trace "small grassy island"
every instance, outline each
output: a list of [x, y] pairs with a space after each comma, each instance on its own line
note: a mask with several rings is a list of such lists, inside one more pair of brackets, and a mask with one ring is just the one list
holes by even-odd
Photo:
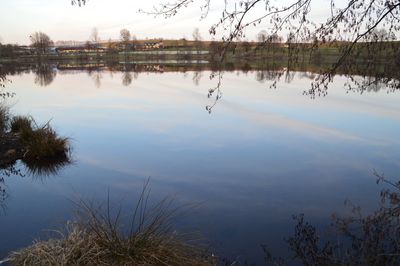
[[70, 145], [68, 139], [59, 136], [47, 122], [44, 126], [38, 126], [32, 117], [22, 116], [13, 116], [9, 113], [9, 109], [4, 106], [0, 108], [0, 133], [1, 137], [0, 142], [0, 165], [4, 168], [15, 164], [17, 160], [21, 160], [32, 172], [41, 172], [48, 168], [58, 167], [70, 163]]

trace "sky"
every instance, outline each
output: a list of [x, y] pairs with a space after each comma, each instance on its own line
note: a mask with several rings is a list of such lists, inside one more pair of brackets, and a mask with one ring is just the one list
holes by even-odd
[[[151, 10], [153, 6], [166, 1], [158, 0], [135, 1], [131, 0], [89, 0], [84, 7], [72, 6], [70, 0], [2, 0], [1, 8], [3, 12], [0, 17], [0, 41], [6, 43], [29, 44], [29, 35], [37, 31], [41, 31], [49, 35], [53, 41], [64, 40], [71, 40], [84, 41], [88, 40], [92, 29], [97, 27], [101, 40], [118, 39], [120, 29], [126, 28], [139, 39], [152, 38], [184, 38], [191, 39], [194, 28], [198, 27], [203, 38], [209, 40], [213, 37], [209, 35], [208, 28], [220, 18], [224, 0], [212, 0], [211, 10], [205, 19], [201, 19], [200, 6], [205, 0], [199, 0], [183, 10], [174, 17], [168, 19], [140, 13], [138, 9]], [[313, 14], [316, 18], [324, 16], [328, 11], [325, 4], [330, 0], [316, 0]], [[249, 30], [247, 36], [247, 40], [254, 40], [259, 31], [266, 28], [265, 24]], [[285, 2], [290, 0], [282, 0], [278, 2]], [[255, 11], [262, 12], [262, 10]]]

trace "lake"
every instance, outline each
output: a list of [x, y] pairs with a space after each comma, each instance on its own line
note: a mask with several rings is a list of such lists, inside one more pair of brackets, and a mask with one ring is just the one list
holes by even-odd
[[46, 238], [50, 229], [62, 229], [66, 220], [73, 218], [76, 207], [74, 201], [81, 198], [97, 202], [106, 202], [108, 192], [115, 206], [129, 207], [133, 205], [145, 181], [150, 177], [151, 201], [156, 202], [167, 196], [173, 196], [177, 205], [192, 204], [176, 222], [176, 230], [197, 233], [218, 257], [261, 263], [264, 256], [260, 245], [265, 244], [275, 255], [288, 256], [287, 245], [284, 240], [294, 233], [292, 215], [304, 213], [306, 218], [319, 228], [328, 228], [332, 213], [346, 214], [350, 208], [343, 203], [347, 199], [359, 205], [366, 214], [377, 208], [381, 186], [376, 184], [373, 171], [384, 172], [386, 176], [397, 181], [400, 167], [400, 94], [379, 85], [363, 93], [345, 90], [346, 76], [336, 76], [330, 85], [326, 96], [313, 98], [303, 93], [311, 87], [313, 74], [309, 72], [291, 72], [289, 76], [284, 73], [272, 88], [274, 73], [259, 71], [227, 71], [223, 73], [219, 100], [214, 99], [218, 92], [207, 98], [208, 90], [215, 87], [218, 79], [210, 79], [211, 70], [193, 71], [166, 71], [161, 65], [144, 66], [140, 72], [126, 72], [103, 68], [89, 71], [77, 69], [61, 70], [52, 65], [45, 74], [28, 70], [7, 77], [13, 82], [6, 84], [6, 90], [16, 95], [6, 100], [14, 115], [31, 115], [40, 124], [50, 123], [60, 135], [70, 137], [74, 163], [60, 170], [57, 175], [33, 176], [21, 165], [23, 176], [13, 175], [4, 177], [4, 184], [8, 197], [2, 201], [4, 210], [0, 213], [0, 256], [4, 256], [9, 252], [28, 245], [36, 238]]

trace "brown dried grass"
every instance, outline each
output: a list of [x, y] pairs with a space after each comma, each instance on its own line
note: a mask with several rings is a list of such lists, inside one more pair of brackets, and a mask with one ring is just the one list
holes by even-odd
[[148, 206], [149, 191], [147, 182], [144, 187], [138, 202], [132, 212], [131, 224], [125, 229], [120, 221], [121, 209], [117, 211], [115, 215], [110, 214], [111, 210], [109, 198], [105, 209], [93, 205], [83, 201], [79, 202], [78, 222], [68, 223], [66, 233], [57, 238], [53, 238], [46, 241], [36, 241], [31, 246], [10, 254], [8, 260], [11, 265], [140, 265], [200, 265], [215, 265], [212, 258], [202, 247], [189, 243], [196, 240], [193, 236], [179, 234], [172, 229], [172, 219], [179, 209], [171, 207], [171, 200], [167, 198], [150, 208]]

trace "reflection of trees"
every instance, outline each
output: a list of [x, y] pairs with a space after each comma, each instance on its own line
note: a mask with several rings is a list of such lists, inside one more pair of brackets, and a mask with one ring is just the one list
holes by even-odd
[[[133, 77], [132, 76], [131, 72], [135, 70], [136, 65], [132, 64], [124, 64], [123, 66], [122, 83], [125, 86], [129, 86], [132, 82]], [[138, 76], [134, 77], [136, 79], [137, 77]]]
[[290, 83], [293, 81], [295, 74], [295, 72], [293, 71], [287, 70], [285, 73], [285, 82]]
[[99, 88], [101, 87], [101, 80], [103, 77], [101, 71], [97, 70], [98, 71], [93, 71], [89, 72], [89, 74], [91, 77], [96, 87]]
[[195, 71], [193, 74], [193, 79], [192, 77], [193, 83], [197, 86], [198, 86], [202, 77], [202, 75], [201, 71]]
[[[377, 92], [385, 89], [388, 92], [395, 92], [400, 90], [400, 72], [399, 70], [400, 64], [393, 64], [389, 63], [387, 64], [367, 64], [363, 65], [359, 64], [345, 64], [339, 69], [337, 74], [343, 74], [347, 79], [345, 86], [346, 92], [356, 92], [361, 94], [365, 92]], [[320, 75], [317, 74], [310, 89], [305, 91], [304, 94], [308, 95], [312, 98], [328, 95], [328, 84], [323, 82]], [[335, 76], [331, 75], [328, 82], [332, 82]]]
[[[52, 66], [48, 64], [35, 65], [2, 64], [0, 67], [0, 85], [6, 81], [6, 75], [12, 75], [32, 71], [36, 74], [35, 83], [44, 86], [50, 84], [57, 74], [68, 73], [76, 73], [80, 71], [86, 71], [93, 80], [96, 87], [100, 87], [104, 71], [117, 72], [123, 72], [122, 79], [122, 84], [126, 86], [130, 85], [133, 79], [137, 78], [140, 72], [160, 72], [183, 71], [185, 79], [189, 74], [188, 72], [193, 72], [193, 82], [197, 86], [201, 81], [203, 71], [212, 71], [211, 78], [216, 78], [216, 82], [218, 86], [222, 86], [222, 77], [225, 72], [240, 71], [245, 73], [256, 71], [255, 78], [258, 82], [272, 81], [271, 87], [276, 88], [283, 78], [285, 82], [291, 82], [296, 75], [300, 78], [306, 78], [311, 80], [312, 84], [311, 88], [304, 91], [304, 94], [312, 98], [326, 96], [328, 92], [328, 85], [321, 80], [321, 72], [331, 65], [317, 64], [311, 61], [298, 63], [294, 62], [288, 65], [286, 60], [274, 60], [272, 61], [256, 60], [250, 64], [248, 61], [236, 61], [220, 64], [213, 62], [207, 65], [200, 65], [189, 63], [181, 65], [139, 64], [121, 64], [117, 62], [98, 63], [94, 64], [88, 63], [84, 64], [81, 62], [75, 64], [71, 63], [60, 62], [57, 66], [57, 70]], [[344, 75], [348, 80], [345, 90], [359, 93], [370, 92], [376, 92], [382, 90], [387, 90], [387, 92], [394, 92], [400, 90], [400, 59], [393, 59], [383, 63], [376, 64], [366, 61], [350, 61], [357, 59], [352, 58], [348, 58], [346, 63], [336, 70], [336, 75]], [[209, 90], [209, 98], [214, 98], [218, 96], [215, 102], [219, 100], [222, 94], [221, 88], [213, 88]], [[11, 96], [3, 92], [0, 96]], [[329, 83], [333, 80], [334, 75], [331, 75]], [[220, 93], [214, 95], [214, 91]], [[212, 103], [209, 107], [214, 106]]]
[[129, 72], [123, 72], [122, 77], [122, 84], [125, 86], [129, 86], [132, 82], [132, 74]]
[[[362, 214], [360, 207], [346, 200], [346, 205], [350, 207], [351, 213], [349, 216], [343, 216], [333, 215], [332, 218], [331, 230], [324, 235], [314, 226], [306, 221], [303, 214], [293, 217], [296, 223], [294, 233], [287, 241], [289, 246], [289, 250], [294, 254], [294, 259], [304, 265], [400, 265], [400, 182], [395, 183], [388, 180], [381, 174], [375, 173], [377, 179], [377, 183], [384, 183], [389, 187], [382, 190], [380, 197], [380, 206], [378, 210], [366, 216]], [[265, 246], [263, 247], [268, 259], [275, 265], [284, 265], [284, 260], [273, 258]]]
[[53, 81], [57, 74], [57, 72], [54, 66], [45, 64], [39, 64], [33, 71], [35, 74], [35, 81], [34, 79], [35, 84], [39, 85], [40, 86], [46, 86], [50, 85]]
[[0, 72], [0, 87], [3, 87], [3, 89], [5, 85], [4, 84], [6, 81], [6, 75], [5, 74]]
[[303, 78], [312, 80], [316, 78], [316, 74], [311, 72], [307, 72], [307, 69], [303, 70], [305, 71], [299, 73], [298, 77], [302, 79]]
[[361, 94], [365, 92], [378, 92], [382, 89], [384, 89], [388, 87], [388, 85], [392, 82], [376, 77], [367, 77], [361, 78], [350, 76], [349, 76], [345, 85], [347, 91], [357, 92]]
[[256, 80], [261, 83], [263, 83], [266, 81], [270, 81], [279, 80], [284, 73], [284, 70], [258, 70], [256, 73]]
[[394, 92], [400, 90], [400, 72], [399, 70], [400, 64], [395, 65], [385, 65], [382, 69], [382, 66], [378, 66], [374, 68], [367, 66], [362, 72], [360, 71], [361, 76], [346, 75], [347, 77], [346, 89], [349, 91], [357, 92], [361, 94], [365, 92], [377, 92], [384, 89], [388, 92]]

